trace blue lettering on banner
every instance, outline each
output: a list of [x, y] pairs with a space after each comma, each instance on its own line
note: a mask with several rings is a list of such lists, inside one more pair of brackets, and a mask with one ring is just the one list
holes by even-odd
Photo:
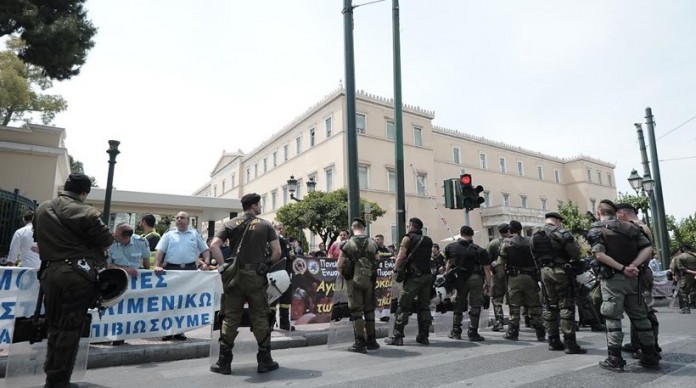
[[172, 319], [169, 317], [164, 317], [166, 318], [162, 319], [161, 325], [162, 329], [166, 331], [171, 329], [173, 324]]
[[[178, 316], [150, 319], [149, 322], [149, 328], [147, 322], [143, 320], [105, 323], [96, 323], [91, 325], [92, 337], [95, 338], [114, 336], [124, 336], [143, 333], [156, 333], [162, 331], [168, 331], [174, 329], [184, 329], [197, 327], [211, 324], [209, 312], [200, 314], [178, 315]], [[3, 335], [0, 335], [1, 340]]]
[[139, 314], [143, 313], [143, 307], [144, 303], [142, 298], [135, 299], [130, 297], [127, 301], [127, 313], [132, 314]]
[[[153, 272], [141, 272], [137, 278], [131, 278], [131, 289], [144, 289], [163, 288], [167, 288], [167, 284], [165, 275], [164, 271], [162, 274], [155, 275]], [[153, 279], [153, 275], [156, 277]], [[154, 284], [153, 281], [157, 281]]]
[[157, 296], [153, 296], [148, 298], [147, 303], [147, 312], [154, 312], [159, 311], [158, 303], [159, 297]]
[[16, 302], [4, 302], [0, 303], [0, 319], [14, 319], [14, 317], [13, 310], [16, 304]]
[[12, 279], [13, 271], [9, 270], [4, 270], [1, 277], [0, 278], [0, 289], [6, 291], [10, 289], [10, 285], [12, 284]]
[[0, 332], [0, 344], [9, 344], [11, 343], [10, 339], [9, 330], [5, 329], [2, 329]]

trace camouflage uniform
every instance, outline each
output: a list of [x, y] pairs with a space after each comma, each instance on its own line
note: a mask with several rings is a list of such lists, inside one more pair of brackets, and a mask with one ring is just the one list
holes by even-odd
[[538, 281], [539, 274], [534, 264], [529, 245], [529, 238], [515, 233], [513, 236], [505, 239], [501, 246], [499, 263], [505, 266], [508, 277], [508, 301], [510, 308], [510, 322], [505, 338], [517, 341], [519, 333], [521, 306], [527, 305], [537, 334], [537, 340], [545, 341], [545, 334], [541, 316]]
[[[375, 308], [376, 304], [375, 293], [376, 272], [375, 271], [370, 287], [364, 289], [356, 288], [352, 279], [346, 281], [348, 300], [348, 306], [350, 310], [354, 329], [355, 339], [353, 350], [364, 353], [366, 349], [378, 349], [379, 346], [376, 341], [375, 322]], [[377, 244], [370, 238], [364, 235], [353, 235], [341, 248], [346, 260], [350, 260], [357, 261], [364, 253], [364, 257], [372, 261], [373, 268], [376, 268], [377, 252]], [[364, 252], [359, 248], [364, 246]]]
[[682, 253], [681, 253], [675, 257], [675, 266], [680, 276], [678, 286], [679, 292], [678, 290], [679, 305], [682, 313], [690, 314], [690, 310], [689, 295], [695, 291], [696, 291], [696, 281], [694, 275], [686, 272], [686, 270], [696, 270], [696, 255], [688, 250], [682, 248]]
[[[275, 369], [277, 365], [271, 358], [271, 332], [268, 319], [270, 312], [266, 291], [268, 279], [262, 272], [266, 259], [265, 255], [267, 244], [278, 239], [276, 232], [270, 223], [262, 219], [250, 216], [246, 213], [225, 222], [223, 229], [217, 232], [215, 237], [223, 241], [230, 239], [231, 252], [237, 252], [239, 245], [242, 244], [239, 254], [234, 263], [229, 269], [222, 273], [222, 280], [225, 287], [221, 305], [221, 312], [223, 319], [219, 341], [220, 345], [220, 359], [217, 364], [228, 366], [232, 360], [232, 350], [242, 319], [245, 304], [248, 304], [252, 331], [258, 344], [257, 360], [259, 364], [259, 372]], [[243, 227], [248, 220], [248, 229], [245, 236], [238, 228]], [[270, 367], [275, 364], [275, 368]]]
[[496, 323], [492, 329], [494, 331], [501, 331], [504, 327], [503, 299], [504, 299], [506, 292], [506, 278], [504, 265], [500, 265], [498, 259], [501, 243], [505, 239], [501, 237], [493, 240], [489, 243], [486, 249], [489, 257], [492, 262], [493, 276], [493, 280], [491, 300], [493, 306]]
[[[577, 344], [575, 330], [575, 313], [577, 293], [575, 274], [571, 269], [578, 264], [580, 256], [579, 248], [572, 234], [559, 226], [547, 223], [544, 227], [531, 238], [531, 249], [537, 262], [541, 268], [541, 278], [545, 295], [545, 307], [543, 313], [545, 328], [548, 334], [549, 350], [564, 350], [569, 354], [587, 353]], [[559, 323], [560, 317], [560, 331], [563, 335], [563, 344], [560, 340]]]
[[45, 298], [44, 302], [48, 327], [47, 353], [44, 368], [46, 375], [46, 387], [59, 387], [68, 386], [77, 354], [80, 339], [86, 319], [88, 308], [93, 307], [98, 297], [96, 284], [97, 278], [97, 269], [106, 265], [104, 251], [113, 241], [113, 236], [109, 229], [102, 223], [99, 212], [91, 206], [84, 203], [77, 194], [65, 190], [54, 201], [55, 207], [62, 216], [60, 219], [51, 206], [52, 201], [43, 202], [37, 210], [34, 222], [35, 238], [39, 247], [42, 264], [40, 279]]
[[[657, 365], [657, 351], [652, 327], [647, 317], [648, 309], [638, 292], [640, 279], [636, 277], [627, 277], [622, 271], [600, 263], [600, 275], [603, 301], [600, 311], [606, 320], [608, 351], [608, 359], [599, 363], [601, 367], [614, 370], [623, 370], [624, 363], [621, 353], [621, 349], [623, 338], [621, 320], [625, 311], [637, 331], [643, 355], [642, 365]], [[593, 253], [603, 252], [625, 268], [631, 264], [641, 250], [651, 247], [651, 243], [642, 231], [636, 226], [630, 223], [618, 221], [612, 216], [604, 220], [593, 223], [588, 235], [588, 241], [591, 245]]]

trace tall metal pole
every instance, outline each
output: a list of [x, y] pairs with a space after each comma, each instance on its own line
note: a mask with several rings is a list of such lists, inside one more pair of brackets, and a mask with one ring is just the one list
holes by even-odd
[[661, 243], [661, 255], [663, 268], [667, 268], [670, 258], [670, 247], [666, 223], [666, 218], [664, 204], [664, 199], [662, 189], [658, 155], [654, 130], [654, 122], [652, 112], [650, 107], [646, 107], [646, 121], [650, 145], [650, 154], [652, 161], [652, 168], [653, 172], [652, 177], [655, 181], [655, 188], [654, 190], [657, 220], [654, 220], [659, 227], [659, 235]]
[[399, 239], [406, 234], [405, 192], [404, 171], [403, 119], [403, 114], [401, 84], [400, 34], [399, 11], [399, 4], [398, 0], [392, 0], [393, 39], [393, 65], [394, 87], [394, 108], [396, 132], [395, 141], [395, 163], [396, 185], [396, 222], [397, 234]]
[[355, 80], [354, 55], [353, 30], [353, 11], [352, 0], [344, 0], [344, 7], [342, 12], [344, 17], [344, 39], [345, 61], [345, 75], [346, 83], [345, 87], [346, 99], [346, 127], [348, 196], [348, 216], [347, 225], [350, 225], [353, 219], [360, 216], [360, 195], [358, 169], [357, 144], [356, 117]]
[[[649, 161], [648, 160], [645, 141], [642, 128], [642, 124], [636, 123], [635, 125], [638, 137], [641, 154], [642, 163], [644, 172], [643, 177], [651, 177]], [[654, 241], [659, 252], [661, 252], [662, 241], [659, 237], [661, 228], [658, 217], [656, 216], [657, 212], [654, 190], [647, 193], [650, 204], [650, 209], [658, 238]], [[649, 223], [649, 218], [646, 218], [647, 222]], [[641, 189], [644, 193], [646, 191]]]
[[104, 210], [102, 216], [102, 221], [109, 227], [110, 215], [111, 201], [113, 185], [114, 168], [116, 163], [116, 157], [120, 152], [118, 149], [120, 142], [115, 140], [109, 140], [109, 149], [106, 151], [109, 155], [109, 165], [108, 172], [107, 183], [104, 202]]

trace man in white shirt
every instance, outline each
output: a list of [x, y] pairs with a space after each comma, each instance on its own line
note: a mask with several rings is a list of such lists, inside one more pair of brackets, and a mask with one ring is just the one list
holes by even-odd
[[32, 211], [26, 213], [23, 217], [25, 225], [17, 230], [15, 232], [12, 238], [7, 263], [13, 266], [18, 264], [18, 256], [20, 260], [19, 264], [21, 267], [34, 268], [38, 268], [40, 264], [38, 249], [33, 237], [33, 228], [32, 221], [34, 214]]

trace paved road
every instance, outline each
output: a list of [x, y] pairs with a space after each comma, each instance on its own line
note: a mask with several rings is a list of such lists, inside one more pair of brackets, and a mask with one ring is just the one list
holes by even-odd
[[430, 347], [420, 346], [410, 339], [407, 346], [396, 348], [383, 345], [382, 349], [367, 355], [356, 354], [342, 349], [329, 350], [326, 345], [274, 351], [274, 358], [282, 365], [279, 370], [263, 375], [256, 374], [255, 354], [236, 354], [232, 376], [223, 376], [209, 373], [209, 359], [199, 359], [88, 370], [82, 387], [146, 387], [150, 388], [248, 386], [357, 387], [613, 387], [696, 386], [696, 315], [682, 315], [666, 308], [659, 308], [662, 333], [660, 340], [664, 352], [661, 371], [649, 371], [642, 368], [628, 356], [627, 373], [619, 374], [600, 369], [596, 364], [606, 357], [605, 334], [582, 331], [577, 334], [581, 345], [590, 350], [586, 355], [566, 355], [562, 352], [549, 352], [543, 343], [536, 342], [533, 331], [524, 328], [518, 343], [504, 340], [501, 333], [484, 333], [486, 341], [480, 344], [434, 337]]

